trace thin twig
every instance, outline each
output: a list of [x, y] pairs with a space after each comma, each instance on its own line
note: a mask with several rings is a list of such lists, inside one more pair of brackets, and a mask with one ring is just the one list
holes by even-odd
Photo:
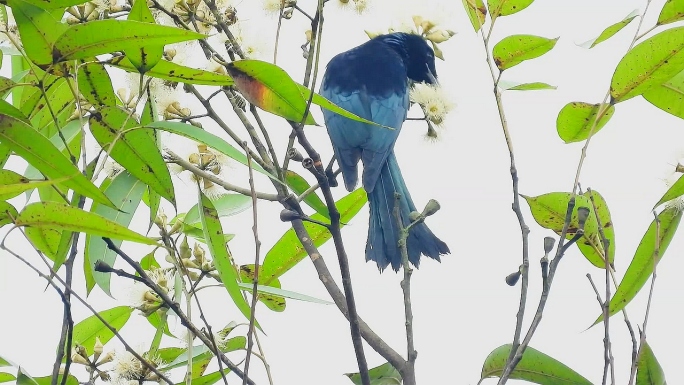
[[[170, 158], [170, 162], [177, 164], [185, 169], [202, 178], [210, 181], [222, 187], [227, 190], [239, 193], [246, 196], [251, 196], [252, 192], [248, 189], [231, 184], [218, 177], [212, 173], [201, 169], [195, 165], [191, 163], [172, 151], [167, 149], [166, 152]], [[255, 192], [257, 198], [270, 201], [279, 201], [279, 195], [259, 192]]]
[[[255, 317], [256, 305], [258, 301], [258, 286], [260, 263], [259, 265], [261, 242], [258, 235], [258, 221], [257, 200], [256, 191], [254, 185], [253, 171], [250, 154], [247, 153], [248, 166], [249, 172], [249, 183], [251, 191], [253, 220], [253, 224], [252, 228], [254, 237], [255, 247], [255, 255], [252, 299], [249, 323], [249, 327], [247, 337], [247, 353], [244, 367], [245, 377], [243, 380], [243, 385], [245, 385], [249, 370], [249, 366], [253, 347], [253, 340], [255, 321]], [[245, 142], [242, 147], [248, 147]]]
[[401, 372], [403, 383], [407, 385], [416, 385], [415, 363], [417, 356], [417, 352], [414, 345], [413, 320], [410, 285], [411, 276], [413, 271], [409, 263], [407, 243], [410, 228], [405, 228], [401, 217], [400, 208], [400, 203], [401, 195], [395, 191], [394, 198], [395, 198], [393, 212], [399, 230], [400, 236], [398, 243], [401, 253], [403, 272], [403, 278], [400, 284], [403, 294], [407, 348], [407, 356], [406, 365], [402, 368], [398, 368]]

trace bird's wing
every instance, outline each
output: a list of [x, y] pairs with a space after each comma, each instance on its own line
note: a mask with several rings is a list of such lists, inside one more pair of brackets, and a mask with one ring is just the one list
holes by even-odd
[[382, 168], [388, 156], [393, 149], [403, 123], [406, 118], [409, 105], [409, 99], [408, 90], [402, 93], [390, 93], [385, 96], [381, 96], [365, 95], [366, 102], [369, 107], [371, 114], [370, 120], [382, 125], [393, 129], [382, 127], [368, 125], [370, 134], [368, 139], [363, 145], [362, 159], [364, 167], [363, 176], [363, 185], [365, 190], [370, 193], [374, 189]]

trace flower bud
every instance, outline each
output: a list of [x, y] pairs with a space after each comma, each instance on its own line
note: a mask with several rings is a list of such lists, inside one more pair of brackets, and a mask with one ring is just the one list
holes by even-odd
[[427, 217], [432, 215], [437, 212], [440, 208], [440, 207], [439, 203], [435, 200], [434, 199], [430, 199], [428, 203], [426, 205], [422, 213], [423, 216]]
[[182, 260], [181, 258], [181, 262], [184, 267], [189, 268], [199, 269], [200, 268], [196, 263], [191, 260], [187, 258], [183, 258]]
[[517, 283], [521, 275], [520, 271], [516, 271], [516, 272], [510, 274], [505, 278], [505, 282], [510, 286], [515, 286]]
[[103, 345], [100, 340], [99, 337], [96, 337], [96, 340], [94, 346], [93, 351], [96, 357], [95, 359], [96, 361], [98, 356], [102, 354], [103, 350]]
[[[185, 236], [179, 246], [179, 250], [180, 256], [182, 259], [186, 259], [191, 257], [192, 253], [189, 245], [187, 240], [187, 236]], [[180, 224], [180, 221], [175, 222]]]
[[85, 366], [90, 366], [90, 362], [85, 357], [80, 354], [76, 352], [74, 352], [71, 357], [71, 361], [76, 364], [87, 365]]
[[280, 220], [284, 222], [289, 222], [294, 220], [301, 219], [301, 216], [296, 212], [291, 210], [285, 209], [280, 212]]
[[547, 255], [553, 248], [555, 244], [555, 238], [551, 237], [545, 237], [544, 240], [544, 250]]
[[577, 210], [578, 221], [579, 227], [580, 229], [584, 229], [585, 224], [590, 212], [589, 208], [585, 207], [579, 207]]
[[416, 211], [413, 211], [409, 213], [409, 219], [413, 222], [417, 221], [422, 218], [420, 213]]
[[437, 30], [430, 33], [426, 36], [426, 39], [431, 41], [436, 44], [441, 43], [448, 40], [455, 35], [455, 32], [450, 30]]
[[114, 360], [115, 354], [113, 351], [110, 351], [101, 358], [97, 363], [97, 365], [100, 365], [108, 363]]

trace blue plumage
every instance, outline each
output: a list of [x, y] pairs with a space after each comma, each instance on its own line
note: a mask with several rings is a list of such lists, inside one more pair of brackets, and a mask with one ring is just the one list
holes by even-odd
[[[357, 47], [334, 57], [328, 65], [323, 80], [320, 93], [325, 97], [341, 107], [361, 117], [394, 129], [392, 130], [351, 120], [324, 109], [323, 113], [330, 138], [347, 190], [352, 191], [358, 183], [358, 160], [363, 162], [362, 184], [368, 195], [370, 210], [369, 232], [366, 249], [366, 260], [374, 260], [381, 271], [390, 264], [396, 272], [401, 266], [401, 254], [398, 246], [399, 232], [393, 213], [395, 191], [401, 195], [400, 211], [404, 227], [410, 223], [409, 213], [416, 210], [402, 176], [393, 149], [409, 107], [409, 81], [433, 83], [437, 80], [433, 52], [421, 36], [403, 33], [394, 33], [379, 36]], [[417, 268], [421, 254], [440, 261], [439, 255], [449, 253], [448, 246], [434, 235], [423, 222], [412, 228], [407, 243], [409, 259]]]

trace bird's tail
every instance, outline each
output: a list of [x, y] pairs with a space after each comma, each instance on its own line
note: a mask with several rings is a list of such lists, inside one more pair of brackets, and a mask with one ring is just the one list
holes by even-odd
[[[366, 249], [366, 260], [375, 261], [382, 272], [391, 263], [393, 270], [398, 271], [402, 265], [401, 250], [398, 245], [400, 234], [394, 214], [395, 200], [395, 191], [401, 196], [398, 202], [400, 214], [404, 227], [410, 223], [409, 214], [416, 209], [402, 176], [394, 153], [390, 152], [374, 188], [368, 195], [370, 207], [370, 216], [369, 231]], [[411, 227], [407, 241], [407, 246], [409, 261], [418, 268], [421, 254], [440, 261], [440, 255], [450, 253], [447, 245], [433, 234], [424, 222]]]

